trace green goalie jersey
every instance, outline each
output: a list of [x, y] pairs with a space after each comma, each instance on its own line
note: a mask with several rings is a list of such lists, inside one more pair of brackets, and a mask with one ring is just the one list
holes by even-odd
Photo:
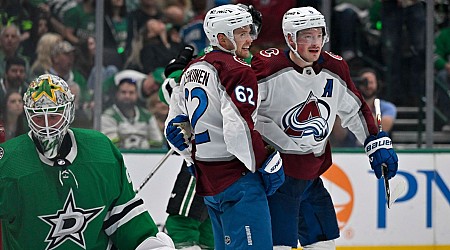
[[136, 196], [129, 176], [120, 153], [107, 137], [97, 131], [80, 129], [70, 129], [65, 139], [69, 136], [71, 141], [70, 152], [65, 158], [51, 161], [38, 153], [29, 133], [0, 144], [0, 217], [2, 221], [3, 239], [3, 249], [105, 249], [134, 249], [148, 237], [156, 235], [158, 229], [144, 206], [142, 198]]

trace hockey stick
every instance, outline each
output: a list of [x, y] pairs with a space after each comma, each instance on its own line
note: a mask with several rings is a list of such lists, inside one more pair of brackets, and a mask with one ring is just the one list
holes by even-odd
[[168, 158], [170, 156], [174, 153], [174, 149], [171, 148], [161, 159], [147, 176], [144, 180], [136, 190], [135, 193], [138, 193], [144, 187], [157, 171], [163, 164]]
[[[393, 190], [392, 195], [389, 184], [389, 180], [387, 178], [387, 174], [388, 170], [387, 166], [384, 162], [382, 165], [382, 172], [384, 180], [385, 189], [387, 206], [389, 210], [392, 205], [397, 199], [406, 189], [406, 184], [403, 180], [396, 185]], [[380, 100], [378, 98], [374, 100], [374, 102], [376, 117], [378, 128], [380, 132], [382, 131], [381, 114], [380, 104]]]
[[[382, 165], [382, 176], [383, 174], [385, 188], [386, 200], [388, 208], [390, 208], [390, 189], [389, 182], [387, 176], [388, 168], [387, 170], [387, 166], [384, 162]], [[377, 123], [379, 131], [380, 132], [382, 131], [381, 114], [380, 105], [380, 101], [378, 98], [374, 100], [375, 111]]]

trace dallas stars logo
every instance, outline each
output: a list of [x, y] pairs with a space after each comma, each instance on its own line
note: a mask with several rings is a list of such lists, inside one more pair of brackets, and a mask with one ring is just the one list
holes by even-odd
[[57, 211], [57, 214], [51, 215], [37, 216], [42, 220], [51, 226], [51, 230], [47, 236], [45, 241], [49, 243], [46, 249], [49, 250], [54, 249], [64, 243], [65, 241], [70, 240], [86, 250], [86, 247], [83, 234], [88, 225], [94, 218], [100, 214], [104, 207], [105, 206], [91, 209], [83, 209], [76, 206], [72, 189], [71, 189], [65, 202], [63, 209]]
[[52, 78], [49, 76], [48, 78], [44, 78], [39, 81], [34, 88], [35, 92], [31, 95], [32, 99], [35, 101], [39, 100], [42, 96], [46, 96], [49, 100], [52, 100], [55, 104], [56, 102], [56, 96], [55, 92], [58, 91], [64, 92], [64, 89], [60, 86], [57, 85], [53, 83]]

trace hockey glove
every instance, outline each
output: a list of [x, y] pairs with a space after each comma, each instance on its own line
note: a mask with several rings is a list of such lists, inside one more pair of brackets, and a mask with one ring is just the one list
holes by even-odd
[[191, 131], [188, 116], [184, 115], [185, 114], [180, 114], [173, 118], [168, 124], [166, 128], [166, 137], [169, 142], [179, 150], [182, 151], [187, 148], [188, 148], [190, 143]]
[[371, 135], [365, 140], [364, 146], [366, 154], [368, 155], [371, 167], [375, 172], [376, 177], [379, 179], [382, 177], [382, 165], [384, 162], [387, 166], [388, 170], [386, 178], [389, 179], [395, 176], [398, 168], [398, 158], [392, 146], [392, 141], [384, 131], [380, 131], [377, 136]]
[[285, 177], [283, 167], [282, 160], [277, 150], [268, 157], [259, 170], [261, 174], [264, 184], [266, 194], [269, 196], [275, 193], [278, 188], [284, 183]]
[[169, 63], [165, 68], [164, 74], [167, 78], [173, 72], [177, 70], [183, 70], [192, 59], [193, 58], [194, 48], [190, 45], [186, 45], [179, 53], [177, 57], [177, 58], [172, 59]]
[[175, 249], [174, 243], [173, 242], [171, 238], [166, 234], [162, 232], [158, 232], [154, 238], [153, 236], [148, 238], [139, 245], [136, 249], [137, 250], [151, 250], [149, 249], [158, 250], [168, 250]]
[[252, 35], [256, 35], [256, 38], [260, 32], [262, 28], [262, 16], [261, 12], [255, 9], [254, 6], [250, 5], [249, 6], [242, 4], [236, 4], [239, 6], [243, 8], [252, 15], [253, 24], [255, 27], [256, 34], [250, 34]]

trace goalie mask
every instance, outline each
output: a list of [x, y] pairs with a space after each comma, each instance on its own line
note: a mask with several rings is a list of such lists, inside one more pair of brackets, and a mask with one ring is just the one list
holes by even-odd
[[74, 96], [71, 92], [68, 85], [64, 80], [57, 76], [49, 74], [45, 74], [40, 76], [31, 82], [23, 98], [24, 102], [24, 109], [29, 126], [34, 136], [38, 141], [42, 149], [44, 155], [49, 159], [53, 158], [57, 155], [59, 148], [68, 129], [74, 118]]
[[323, 15], [313, 7], [301, 7], [299, 8], [293, 8], [286, 12], [283, 17], [282, 24], [282, 28], [286, 43], [292, 52], [299, 58], [303, 60], [300, 56], [297, 51], [297, 44], [294, 49], [291, 45], [289, 41], [289, 35], [296, 44], [298, 32], [304, 30], [314, 28], [322, 28], [323, 38], [322, 42], [322, 46], [327, 42], [329, 38], [328, 36], [325, 19]]
[[[249, 25], [251, 30], [250, 34], [252, 39], [256, 39], [257, 35], [257, 31], [255, 26], [253, 22], [252, 15], [245, 9], [237, 5], [229, 4], [212, 8], [206, 15], [204, 21], [204, 30], [210, 42], [210, 45], [219, 47], [221, 50], [235, 54], [236, 44], [233, 33], [234, 30]], [[224, 48], [219, 44], [218, 37], [219, 34], [223, 34], [232, 42], [234, 46], [234, 50], [229, 51]]]

